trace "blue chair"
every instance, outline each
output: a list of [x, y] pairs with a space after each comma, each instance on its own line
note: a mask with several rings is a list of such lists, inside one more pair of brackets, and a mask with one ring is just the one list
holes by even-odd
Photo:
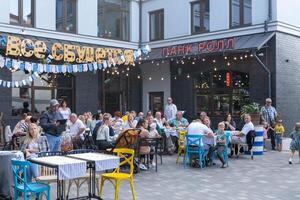
[[44, 192], [46, 193], [47, 199], [48, 200], [50, 200], [50, 186], [47, 184], [35, 182], [36, 183], [27, 183], [26, 178], [26, 169], [31, 164], [27, 161], [22, 161], [14, 159], [11, 160], [12, 164], [12, 169], [14, 181], [14, 200], [18, 200], [18, 193], [20, 192], [24, 193], [24, 195], [23, 199], [25, 200], [29, 199], [27, 197], [27, 193], [33, 193], [36, 195], [37, 199], [40, 199], [40, 194]]
[[203, 148], [203, 144], [202, 140], [203, 136], [201, 135], [186, 135], [186, 156], [184, 162], [184, 167], [186, 167], [187, 163], [191, 161], [190, 160], [191, 155], [195, 155], [197, 156], [199, 160], [199, 164], [200, 168], [202, 168], [204, 163], [205, 166], [205, 152]]

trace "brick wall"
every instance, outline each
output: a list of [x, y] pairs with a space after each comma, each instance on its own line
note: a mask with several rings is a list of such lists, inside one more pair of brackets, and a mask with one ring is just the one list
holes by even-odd
[[276, 33], [276, 73], [276, 106], [278, 110], [282, 115], [283, 122], [288, 132], [292, 130], [295, 123], [296, 122], [300, 121], [300, 108], [299, 104], [300, 96], [300, 59], [300, 38], [290, 35], [282, 33]]

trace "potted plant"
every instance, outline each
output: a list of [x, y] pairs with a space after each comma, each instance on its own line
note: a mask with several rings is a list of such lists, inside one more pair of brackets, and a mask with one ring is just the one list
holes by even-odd
[[253, 103], [248, 103], [242, 106], [241, 109], [241, 116], [240, 114], [242, 121], [243, 119], [245, 114], [250, 114], [252, 121], [253, 124], [255, 125], [259, 125], [260, 121], [260, 105], [258, 103], [252, 102]]

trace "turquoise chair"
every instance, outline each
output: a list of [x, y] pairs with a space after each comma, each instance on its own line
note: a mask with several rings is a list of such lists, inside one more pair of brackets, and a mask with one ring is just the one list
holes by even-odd
[[223, 158], [225, 162], [226, 165], [229, 166], [228, 161], [228, 145], [230, 141], [230, 133], [229, 131], [225, 131], [225, 136], [226, 138], [225, 143], [225, 147], [223, 153]]
[[190, 160], [190, 158], [193, 154], [194, 155], [198, 156], [199, 161], [199, 165], [201, 169], [202, 168], [204, 163], [205, 166], [205, 152], [203, 148], [203, 144], [202, 140], [203, 136], [201, 135], [186, 135], [186, 156], [184, 162], [184, 166], [185, 168], [187, 164]]
[[31, 164], [27, 161], [22, 161], [13, 159], [11, 160], [12, 164], [12, 169], [14, 181], [14, 200], [18, 200], [18, 193], [21, 192], [24, 194], [23, 200], [28, 200], [27, 195], [28, 193], [32, 194], [33, 193], [36, 195], [37, 199], [40, 199], [40, 194], [44, 192], [45, 192], [47, 196], [47, 200], [50, 200], [50, 186], [47, 184], [35, 182], [36, 183], [27, 183], [26, 178], [26, 169]]

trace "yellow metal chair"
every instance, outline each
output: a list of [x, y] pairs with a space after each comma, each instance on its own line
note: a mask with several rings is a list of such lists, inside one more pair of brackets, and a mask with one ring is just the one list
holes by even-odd
[[[125, 180], [129, 181], [132, 192], [133, 200], [135, 200], [135, 195], [133, 181], [133, 173], [134, 167], [133, 163], [134, 157], [134, 150], [130, 149], [122, 148], [118, 149], [114, 149], [113, 152], [117, 154], [121, 159], [119, 166], [112, 173], [108, 173], [102, 174], [101, 178], [100, 195], [101, 197], [103, 193], [103, 186], [105, 181], [108, 180], [114, 185], [115, 189], [115, 200], [118, 200], [118, 192], [120, 184], [121, 181]], [[120, 171], [120, 167], [124, 165], [129, 165], [130, 168], [129, 173], [122, 172]]]
[[176, 164], [178, 164], [180, 156], [183, 154], [184, 155], [183, 159], [185, 159], [185, 141], [186, 131], [178, 131], [178, 153], [176, 161]]

